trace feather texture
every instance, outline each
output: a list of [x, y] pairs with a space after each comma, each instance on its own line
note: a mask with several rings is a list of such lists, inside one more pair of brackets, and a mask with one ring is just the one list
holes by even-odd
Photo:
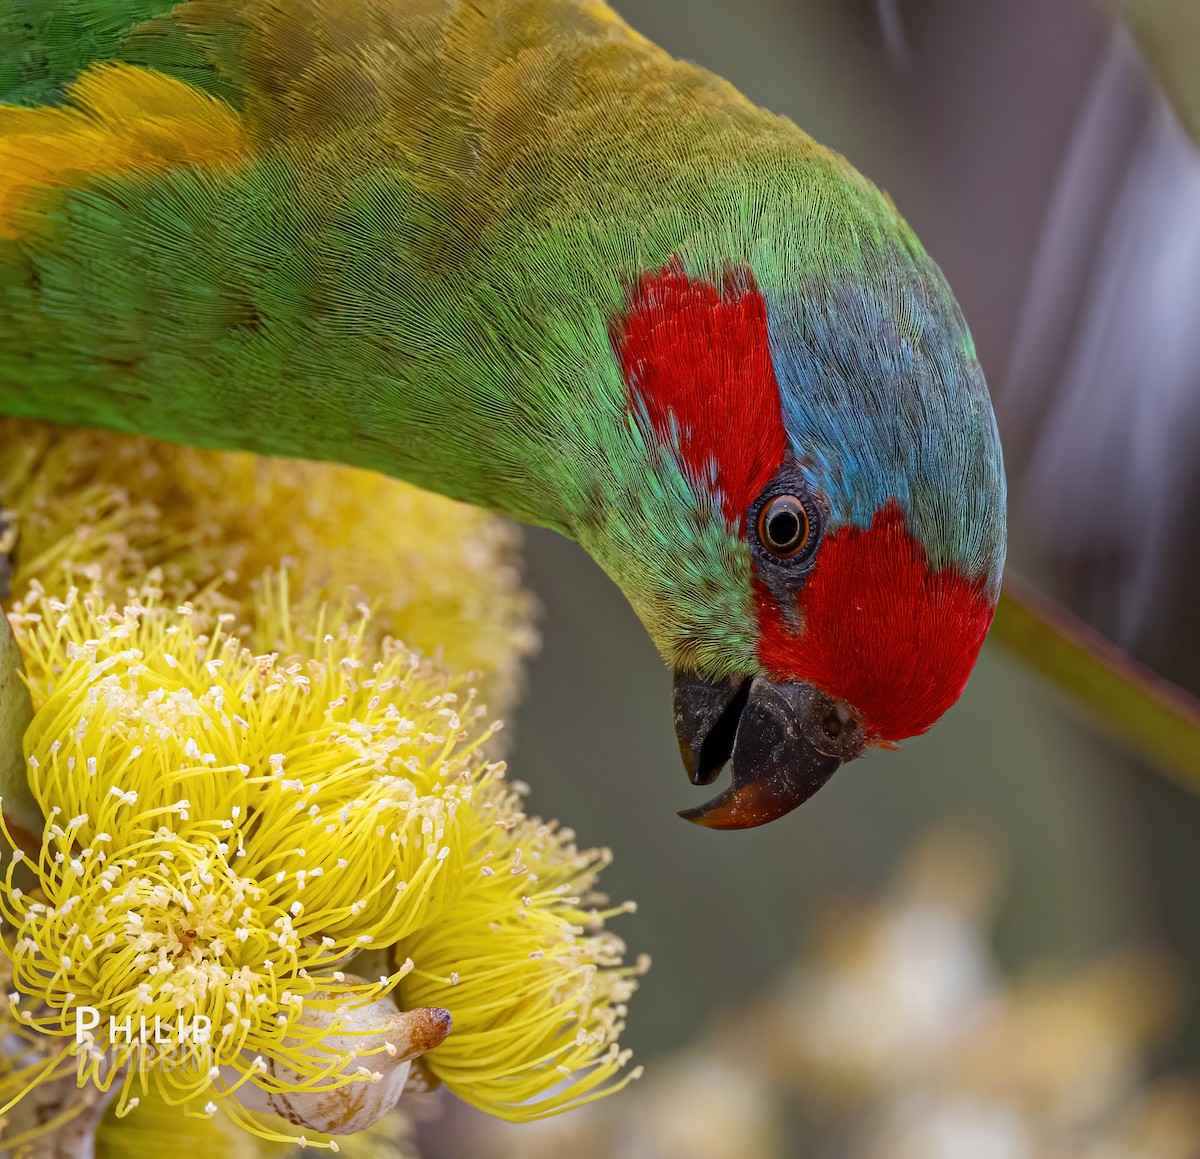
[[[989, 620], [1004, 553], [1002, 465], [990, 406], [968, 333], [942, 277], [885, 194], [790, 122], [755, 107], [720, 78], [667, 55], [596, 0], [1, 0], [0, 91], [13, 107], [0, 113], [0, 410], [202, 445], [342, 461], [375, 469], [576, 537], [621, 585], [669, 661], [716, 675], [765, 670], [761, 592], [747, 539], [745, 507], [785, 453], [796, 457], [838, 528], [858, 528], [881, 554], [863, 574], [887, 574], [896, 536], [870, 538], [873, 516], [895, 501], [910, 539], [896, 567], [920, 558], [934, 592], [941, 572], [958, 575]], [[646, 277], [667, 270], [688, 303], [677, 352], [655, 344]], [[833, 635], [868, 650], [874, 688], [904, 680], [914, 662], [887, 664], [900, 636]], [[964, 635], [921, 630], [921, 648], [965, 648]], [[804, 631], [804, 602], [775, 611], [791, 636]], [[930, 701], [943, 707], [962, 688], [958, 664]], [[775, 637], [771, 662], [802, 653]], [[936, 620], [940, 596], [911, 603]]]
[[90, 66], [66, 89], [67, 106], [34, 108], [0, 106], [0, 238], [18, 239], [22, 221], [35, 225], [39, 216], [28, 205], [40, 191], [49, 194], [78, 185], [94, 175], [150, 174], [180, 165], [226, 168], [237, 165], [247, 145], [237, 114], [222, 102], [162, 74], [118, 64]]

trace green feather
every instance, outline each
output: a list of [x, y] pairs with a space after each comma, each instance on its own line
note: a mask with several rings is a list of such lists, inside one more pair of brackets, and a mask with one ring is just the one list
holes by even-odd
[[175, 0], [0, 0], [0, 104], [31, 106], [60, 103], [66, 86], [89, 64], [119, 58], [131, 29], [141, 22], [171, 11]]
[[178, 442], [357, 463], [579, 538], [624, 589], [664, 653], [718, 671], [755, 670], [752, 599], [747, 552], [714, 509], [697, 520], [678, 517], [692, 499], [686, 480], [648, 455], [628, 414], [608, 332], [628, 280], [678, 255], [691, 272], [716, 277], [726, 262], [748, 263], [767, 290], [838, 272], [887, 280], [928, 262], [889, 200], [850, 167], [789, 122], [754, 107], [717, 76], [670, 58], [598, 4], [560, 0], [250, 0], [190, 0], [177, 6], [100, 3], [102, 35], [66, 0], [42, 5], [45, 26], [93, 28], [92, 45], [65, 56], [66, 32], [23, 40], [13, 0], [4, 0], [0, 59], [55, 57], [21, 82], [58, 99], [73, 70], [105, 54], [160, 69], [218, 95], [242, 113], [254, 150], [240, 168], [97, 176], [35, 203], [25, 235], [0, 247], [0, 409], [61, 421], [133, 430]]

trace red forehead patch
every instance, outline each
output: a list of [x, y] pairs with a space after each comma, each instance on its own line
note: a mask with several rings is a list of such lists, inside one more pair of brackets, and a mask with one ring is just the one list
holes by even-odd
[[663, 269], [644, 274], [629, 288], [626, 314], [614, 325], [614, 342], [631, 400], [640, 400], [658, 437], [668, 443], [676, 426], [682, 465], [694, 480], [711, 480], [721, 493], [723, 514], [741, 530], [747, 510], [781, 465], [787, 446], [778, 388], [769, 349], [765, 301], [748, 269], [731, 270], [720, 287], [707, 280], [690, 278], [676, 259]]
[[897, 741], [927, 731], [961, 695], [995, 611], [981, 583], [969, 581], [950, 569], [930, 573], [923, 548], [909, 533], [900, 505], [893, 500], [874, 516], [870, 528], [844, 527], [826, 536], [799, 598], [805, 627], [798, 636], [786, 625], [772, 596], [762, 587], [758, 593], [761, 662], [774, 679], [801, 679], [846, 702], [863, 714], [865, 725], [883, 741]]

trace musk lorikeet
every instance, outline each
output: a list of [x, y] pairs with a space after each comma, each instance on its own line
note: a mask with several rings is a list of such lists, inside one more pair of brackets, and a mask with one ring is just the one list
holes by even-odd
[[731, 758], [732, 787], [686, 817], [720, 829], [761, 824], [806, 800], [843, 761], [927, 730], [961, 694], [994, 612], [1004, 553], [1005, 486], [994, 416], [967, 327], [942, 276], [884, 193], [790, 122], [757, 108], [715, 75], [669, 57], [596, 0], [0, 0], [0, 410], [72, 424], [103, 426], [200, 446], [341, 461], [375, 469], [576, 538], [622, 588], [675, 673], [675, 725], [692, 782], [710, 783]]

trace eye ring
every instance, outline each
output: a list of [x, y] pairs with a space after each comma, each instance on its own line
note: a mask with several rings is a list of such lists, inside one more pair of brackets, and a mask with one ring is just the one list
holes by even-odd
[[763, 548], [776, 559], [791, 560], [800, 555], [810, 544], [813, 537], [814, 521], [805, 504], [799, 497], [791, 494], [777, 494], [763, 504], [757, 519], [757, 533], [759, 541]]

